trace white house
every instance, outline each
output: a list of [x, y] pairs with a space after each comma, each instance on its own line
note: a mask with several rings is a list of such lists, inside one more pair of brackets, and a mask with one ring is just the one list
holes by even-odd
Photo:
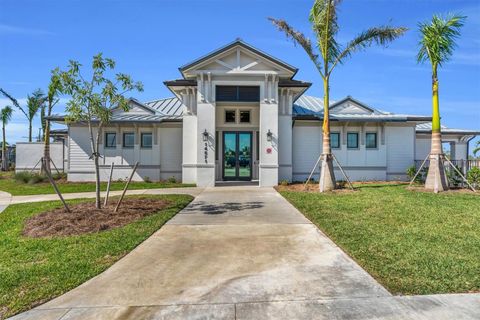
[[[102, 178], [106, 180], [111, 162], [116, 166], [114, 179], [127, 178], [135, 161], [140, 163], [135, 180], [149, 179], [156, 180], [174, 177], [186, 183], [195, 183], [199, 186], [212, 186], [221, 181], [258, 181], [260, 186], [273, 186], [283, 180], [294, 181], [305, 180], [322, 150], [322, 99], [303, 94], [312, 84], [293, 79], [298, 69], [255, 48], [239, 39], [180, 68], [182, 79], [164, 82], [175, 97], [142, 103], [132, 98], [130, 111], [115, 111], [111, 123], [103, 130], [100, 143]], [[423, 160], [429, 149], [429, 116], [396, 114], [375, 109], [351, 97], [347, 97], [330, 105], [332, 150], [352, 180], [383, 180], [406, 179], [405, 170], [417, 160]], [[68, 125], [67, 172], [70, 181], [88, 181], [94, 179], [94, 170], [86, 125], [78, 123]], [[451, 144], [455, 159], [467, 159], [468, 143], [478, 132], [459, 130], [449, 132], [445, 129], [444, 139]], [[52, 121], [63, 122], [63, 116], [53, 116]], [[340, 172], [336, 172], [338, 179], [342, 179]]]

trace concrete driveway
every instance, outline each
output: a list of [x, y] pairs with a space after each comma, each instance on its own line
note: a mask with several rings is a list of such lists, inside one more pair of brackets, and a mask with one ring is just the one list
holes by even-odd
[[451, 319], [472, 319], [480, 309], [480, 297], [476, 295], [437, 296], [415, 298], [393, 297], [379, 284], [273, 189], [253, 187], [223, 187], [205, 189], [192, 203], [151, 237], [106, 271], [75, 289], [29, 312], [18, 315], [15, 319], [264, 319], [431, 319]]

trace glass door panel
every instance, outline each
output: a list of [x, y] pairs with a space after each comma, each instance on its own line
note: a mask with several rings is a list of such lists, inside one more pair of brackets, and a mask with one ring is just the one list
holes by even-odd
[[229, 179], [234, 179], [237, 175], [236, 171], [237, 149], [237, 140], [236, 133], [224, 133], [223, 139], [224, 143], [224, 146], [223, 150], [224, 154], [223, 161], [223, 174], [224, 178]]
[[243, 179], [251, 177], [251, 145], [252, 137], [251, 133], [238, 133], [239, 137], [238, 139], [239, 141], [238, 146], [239, 144], [238, 157], [238, 177]]

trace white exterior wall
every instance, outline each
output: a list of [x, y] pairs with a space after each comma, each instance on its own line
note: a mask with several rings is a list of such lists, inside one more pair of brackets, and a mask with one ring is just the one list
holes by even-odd
[[[25, 171], [31, 171], [33, 168], [36, 171], [40, 171], [41, 167], [40, 160], [43, 156], [44, 148], [44, 142], [16, 142], [16, 163], [15, 170], [16, 172]], [[66, 146], [61, 142], [52, 142], [50, 145], [50, 157], [54, 164], [56, 168], [60, 171], [64, 170], [64, 161], [67, 155], [68, 150]], [[52, 166], [52, 172], [56, 172], [53, 165]]]
[[[351, 180], [358, 181], [387, 180], [387, 170], [388, 166], [387, 162], [389, 149], [386, 135], [382, 137], [383, 130], [381, 124], [371, 124], [361, 125], [350, 124], [346, 126], [341, 125], [331, 125], [331, 132], [340, 132], [340, 148], [331, 149]], [[293, 130], [293, 181], [305, 181], [313, 168], [318, 158], [322, 151], [322, 135], [321, 122], [317, 121], [302, 121], [296, 120]], [[357, 132], [359, 135], [359, 149], [347, 149], [347, 132]], [[368, 150], [365, 146], [365, 134], [368, 132], [377, 132], [377, 148]], [[408, 166], [405, 169], [413, 163], [413, 137], [410, 146], [411, 151], [408, 160], [402, 159], [397, 164], [393, 158], [390, 164], [399, 167], [405, 165], [408, 161]], [[334, 163], [335, 175], [338, 180], [345, 180], [341, 172]], [[394, 139], [391, 137], [392, 145], [392, 157], [395, 157], [394, 152], [401, 149], [396, 148]], [[319, 173], [319, 168], [317, 167], [314, 172], [313, 178], [318, 181]], [[408, 132], [413, 127], [407, 127], [406, 131]]]
[[396, 126], [390, 125], [385, 127], [387, 151], [387, 180], [407, 180], [406, 169], [414, 164], [415, 156], [415, 126]]
[[[133, 181], [142, 181], [146, 179], [156, 181], [172, 177], [181, 180], [182, 138], [182, 131], [181, 124], [163, 124], [158, 127], [154, 126], [137, 126], [107, 127], [102, 130], [99, 148], [99, 152], [103, 156], [100, 160], [100, 173], [102, 182], [108, 180], [111, 163], [115, 163], [112, 180], [127, 180], [135, 163], [139, 161], [139, 166], [133, 177]], [[69, 164], [68, 181], [93, 181], [95, 177], [93, 160], [89, 159], [91, 152], [88, 130], [86, 126], [69, 126]], [[135, 143], [134, 148], [123, 148], [123, 132], [135, 132]], [[104, 136], [106, 132], [113, 132], [117, 134], [115, 148], [104, 148]], [[152, 133], [152, 148], [141, 148], [140, 137], [142, 132]]]
[[[445, 143], [450, 143], [452, 160], [468, 160], [468, 145], [465, 140], [463, 135], [455, 134], [450, 134], [442, 133], [442, 141]], [[431, 146], [431, 134], [423, 133], [416, 133], [415, 152], [415, 160], [424, 160], [430, 152]]]

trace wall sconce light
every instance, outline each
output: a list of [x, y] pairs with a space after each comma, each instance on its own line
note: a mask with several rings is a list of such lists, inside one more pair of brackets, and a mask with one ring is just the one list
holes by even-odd
[[270, 130], [270, 128], [267, 133], [267, 141], [272, 141], [272, 138], [273, 134]]
[[203, 135], [203, 141], [206, 142], [208, 141], [208, 137], [209, 135], [206, 129], [205, 130], [202, 135]]

